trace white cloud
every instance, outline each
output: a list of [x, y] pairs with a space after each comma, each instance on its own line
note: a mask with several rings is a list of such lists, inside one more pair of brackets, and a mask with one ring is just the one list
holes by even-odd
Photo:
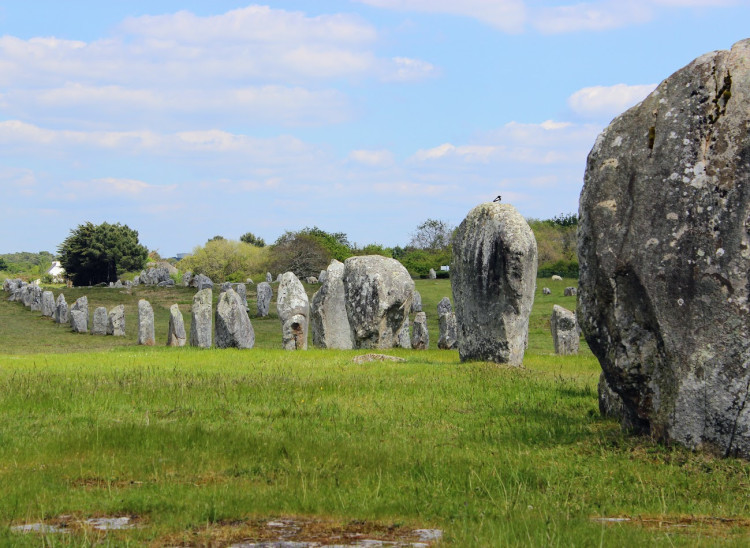
[[573, 111], [582, 116], [594, 118], [611, 118], [620, 114], [629, 108], [641, 101], [656, 88], [656, 84], [633, 85], [618, 84], [611, 86], [599, 86], [587, 87], [577, 91], [569, 97], [568, 104]]
[[404, 82], [419, 81], [437, 75], [437, 70], [435, 66], [428, 62], [416, 59], [401, 57], [394, 57], [391, 62], [384, 72], [383, 78], [385, 81]]
[[392, 152], [385, 150], [366, 150], [362, 149], [352, 151], [349, 155], [349, 160], [372, 167], [384, 167], [391, 166], [394, 162], [394, 158]]
[[652, 10], [641, 2], [623, 2], [618, 0], [603, 2], [591, 2], [572, 5], [551, 7], [539, 9], [534, 15], [533, 25], [539, 31], [546, 34], [550, 34], [583, 31], [602, 31], [645, 22], [651, 19], [653, 15]]
[[362, 3], [377, 7], [401, 11], [409, 11], [448, 14], [474, 18], [505, 32], [516, 33], [522, 31], [526, 15], [526, 11], [523, 0], [463, 0], [459, 1], [453, 0], [357, 0]]

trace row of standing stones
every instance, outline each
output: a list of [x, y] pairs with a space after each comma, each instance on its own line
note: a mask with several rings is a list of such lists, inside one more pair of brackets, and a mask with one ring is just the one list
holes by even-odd
[[[705, 54], [665, 80], [642, 102], [615, 119], [597, 139], [588, 158], [579, 210], [578, 247], [580, 276], [577, 315], [555, 307], [550, 324], [570, 336], [555, 336], [555, 348], [563, 354], [577, 342], [577, 323], [602, 367], [599, 387], [601, 412], [618, 417], [625, 428], [693, 448], [704, 448], [722, 455], [750, 456], [750, 253], [750, 42], [744, 39], [729, 50]], [[488, 203], [475, 207], [454, 233], [451, 281], [455, 312], [441, 314], [440, 325], [453, 326], [461, 360], [482, 360], [521, 366], [528, 335], [528, 322], [533, 301], [537, 264], [536, 241], [526, 221], [510, 204]], [[380, 257], [352, 257], [342, 264], [333, 261], [310, 307], [301, 284], [291, 272], [281, 276], [277, 303], [285, 348], [305, 348], [309, 316], [315, 345], [330, 348], [382, 348], [425, 345], [424, 314], [418, 312], [411, 340], [408, 335], [408, 316], [415, 294], [413, 281], [399, 261]], [[223, 295], [218, 307], [243, 320], [216, 337], [242, 347], [251, 346], [247, 315], [235, 313], [240, 298], [230, 289]], [[193, 309], [195, 326], [196, 309], [211, 301], [199, 291]]]

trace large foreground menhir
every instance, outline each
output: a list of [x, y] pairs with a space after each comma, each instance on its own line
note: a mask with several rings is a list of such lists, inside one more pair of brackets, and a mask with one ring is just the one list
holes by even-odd
[[750, 404], [747, 400], [750, 377], [750, 338], [748, 301], [750, 282], [750, 40], [741, 41], [728, 50], [705, 54], [664, 81], [648, 98], [619, 117], [599, 136], [589, 156], [581, 199], [578, 249], [580, 266], [579, 320], [589, 345], [602, 365], [605, 384], [622, 399], [621, 421], [626, 427], [693, 448], [703, 447], [722, 454], [750, 457]]

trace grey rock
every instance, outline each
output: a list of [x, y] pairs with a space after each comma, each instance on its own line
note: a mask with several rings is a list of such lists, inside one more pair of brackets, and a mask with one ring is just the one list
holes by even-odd
[[[622, 399], [609, 385], [605, 376], [604, 372], [601, 372], [598, 386], [598, 399], [600, 414], [606, 417], [615, 418], [622, 421], [626, 416]], [[631, 426], [629, 422], [624, 425], [629, 428]]]
[[276, 279], [276, 283], [280, 283], [281, 281], [282, 274], [278, 274]]
[[577, 294], [577, 288], [575, 287], [566, 287], [564, 290], [564, 296], [576, 296]]
[[209, 277], [202, 274], [198, 274], [193, 276], [190, 283], [190, 287], [196, 288], [200, 291], [204, 289], [213, 289], [214, 283]]
[[31, 311], [41, 312], [42, 308], [42, 289], [38, 286], [34, 284], [29, 284], [30, 291], [29, 306]]
[[398, 333], [397, 338], [397, 342], [396, 346], [402, 348], [407, 349], [411, 349], [410, 324], [410, 319], [407, 314], [401, 328]]
[[146, 300], [140, 299], [138, 303], [138, 337], [137, 341], [139, 345], [153, 346], [155, 343], [155, 330], [153, 309], [150, 303]]
[[445, 350], [454, 350], [458, 348], [458, 326], [455, 314], [452, 311], [441, 315], [439, 318], [439, 333], [438, 348]]
[[580, 271], [578, 318], [589, 346], [601, 365], [608, 385], [623, 401], [622, 425], [666, 442], [750, 459], [750, 405], [746, 405], [750, 380], [750, 219], [750, 42], [746, 39], [726, 51], [707, 53], [666, 79], [643, 102], [616, 118], [597, 140], [589, 155], [580, 204], [578, 247]]
[[292, 272], [287, 272], [282, 275], [277, 296], [277, 310], [282, 326], [282, 347], [287, 350], [306, 350], [309, 321], [309, 301], [303, 285]]
[[550, 320], [550, 327], [554, 345], [555, 353], [559, 355], [568, 355], [577, 354], [579, 349], [579, 331], [575, 313], [558, 305], [554, 305]]
[[174, 280], [170, 278], [170, 279], [163, 281], [160, 282], [156, 285], [159, 287], [169, 287], [174, 286], [176, 285]]
[[114, 284], [114, 288], [119, 288], [117, 289], [123, 288], [123, 284], [121, 280], [118, 279]]
[[551, 295], [551, 290], [547, 287], [543, 287], [542, 291], [543, 295]]
[[273, 295], [273, 291], [269, 282], [262, 282], [257, 285], [256, 291], [257, 297], [257, 313], [259, 317], [268, 317], [271, 300]]
[[221, 285], [220, 289], [220, 293], [226, 292], [228, 289], [232, 289], [232, 283], [230, 282], [223, 282]]
[[134, 287], [140, 285], [140, 276], [135, 276], [132, 283]]
[[54, 296], [52, 291], [43, 291], [41, 299], [41, 311], [43, 316], [52, 318], [54, 316], [55, 308], [55, 301]]
[[94, 309], [92, 325], [91, 334], [94, 335], [106, 335], [107, 329], [107, 312], [106, 307], [98, 307]]
[[434, 269], [430, 268], [428, 274], [428, 278], [431, 279], [436, 279], [436, 273]]
[[323, 284], [326, 281], [328, 274], [327, 270], [321, 270], [320, 275], [319, 273], [318, 279], [319, 283]]
[[174, 283], [170, 276], [170, 270], [165, 266], [158, 266], [160, 267], [150, 268], [144, 274], [142, 271], [140, 278], [140, 283], [147, 285], [159, 285], [164, 282], [171, 281]]
[[422, 312], [422, 300], [421, 295], [418, 290], [414, 290], [413, 295], [411, 310], [412, 313]]
[[187, 338], [183, 316], [177, 304], [173, 304], [170, 308], [170, 316], [168, 329], [167, 346], [174, 347], [180, 347], [185, 346]]
[[320, 276], [323, 281], [321, 287], [313, 296], [311, 304], [311, 320], [310, 325], [313, 345], [320, 348], [343, 349], [352, 349], [351, 331], [346, 311], [344, 285], [343, 284], [344, 264], [333, 259], [325, 272], [326, 276]]
[[182, 285], [185, 287], [190, 287], [193, 276], [192, 272], [190, 271], [186, 271], [182, 276]]
[[107, 335], [116, 336], [125, 336], [125, 310], [124, 305], [117, 305], [109, 311], [107, 319]]
[[461, 360], [482, 360], [518, 366], [522, 363], [530, 313], [533, 302], [537, 265], [537, 248], [533, 233], [525, 220], [512, 205], [494, 202], [481, 204], [472, 210], [457, 229], [453, 241], [453, 259], [451, 267], [451, 283], [458, 327], [458, 345]]
[[266, 275], [265, 281], [268, 283], [272, 283], [273, 282], [273, 278], [270, 272], [267, 272]]
[[194, 297], [191, 312], [191, 322], [190, 345], [203, 348], [210, 348], [212, 344], [212, 288], [207, 288], [198, 291]]
[[428, 333], [426, 314], [423, 312], [418, 312], [415, 316], [412, 326], [411, 347], [416, 350], [425, 350], [429, 348], [429, 331]]
[[353, 348], [390, 348], [400, 345], [399, 334], [411, 308], [414, 289], [414, 283], [406, 269], [395, 259], [375, 255], [350, 257], [346, 260], [343, 280], [345, 292], [345, 302], [352, 335]]
[[[82, 296], [76, 300], [70, 308], [69, 317], [71, 328], [74, 332], [82, 333], [86, 333], [88, 329], [89, 312], [88, 307], [88, 300], [86, 296]], [[74, 319], [74, 312], [77, 312]]]
[[220, 294], [215, 315], [215, 343], [218, 348], [230, 348], [249, 349], [253, 347], [255, 340], [254, 331], [246, 310], [239, 295], [231, 287]]
[[310, 276], [306, 278], [306, 283], [311, 284], [318, 284], [318, 280], [317, 278], [313, 276]]
[[447, 297], [443, 297], [437, 306], [437, 312], [439, 317], [445, 314], [452, 313], [453, 309], [450, 299]]
[[239, 283], [234, 285], [234, 289], [240, 297], [242, 304], [247, 311], [248, 308], [247, 297], [247, 293], [246, 284]]
[[69, 315], [68, 306], [64, 294], [60, 293], [56, 301], [54, 321], [59, 324], [68, 324], [70, 320], [69, 319]]

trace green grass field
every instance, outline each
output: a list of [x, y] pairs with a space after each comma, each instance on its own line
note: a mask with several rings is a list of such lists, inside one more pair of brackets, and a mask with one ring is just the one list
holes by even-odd
[[[69, 303], [86, 293], [91, 308], [125, 303], [129, 335], [123, 338], [76, 335], [16, 303], [0, 303], [0, 546], [227, 546], [234, 542], [266, 539], [263, 524], [273, 519], [293, 519], [308, 523], [309, 539], [333, 539], [343, 531], [357, 531], [385, 538], [399, 538], [398, 532], [421, 528], [441, 528], [445, 546], [528, 546], [747, 545], [750, 541], [750, 466], [743, 460], [717, 458], [623, 434], [615, 422], [599, 417], [595, 390], [600, 367], [583, 343], [579, 356], [554, 356], [548, 322], [553, 303], [574, 309], [575, 298], [562, 296], [563, 288], [574, 283], [539, 281], [524, 368], [517, 369], [482, 363], [460, 363], [457, 351], [388, 351], [406, 362], [354, 364], [352, 358], [363, 351], [282, 351], [279, 317], [251, 318], [256, 332], [256, 348], [246, 351], [135, 346], [137, 299], [146, 297], [155, 307], [158, 340], [165, 343], [169, 305], [179, 303], [188, 323], [193, 290], [137, 288], [132, 294], [112, 289], [63, 290]], [[448, 280], [418, 280], [434, 349], [437, 341], [436, 303], [451, 292]], [[130, 516], [138, 527], [105, 533], [75, 524], [84, 518]], [[66, 533], [17, 533], [12, 526], [40, 522], [69, 525]], [[543, 284], [552, 288], [552, 296], [540, 295]], [[601, 518], [630, 518], [622, 523]]]

